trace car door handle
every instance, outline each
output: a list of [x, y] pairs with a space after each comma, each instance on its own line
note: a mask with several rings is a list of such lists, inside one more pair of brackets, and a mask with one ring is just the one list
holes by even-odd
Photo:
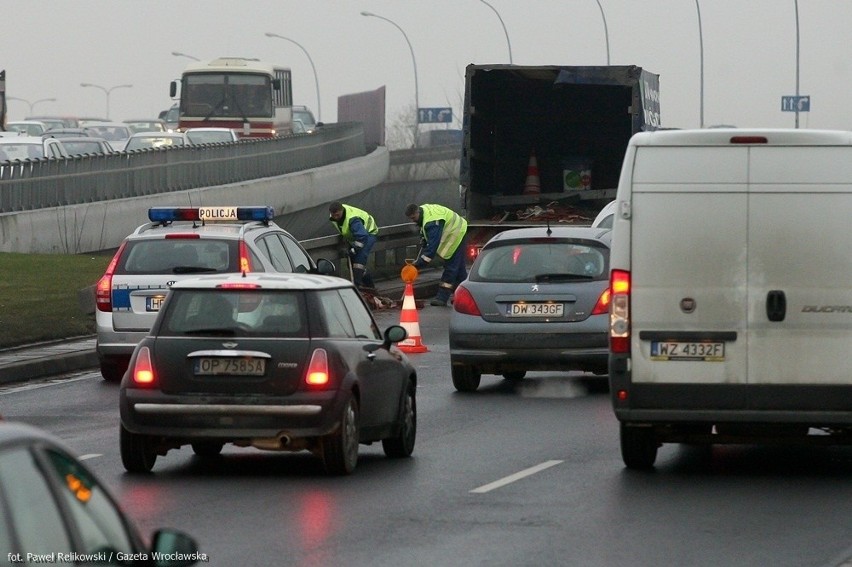
[[772, 290], [767, 293], [766, 302], [766, 310], [769, 321], [776, 322], [784, 321], [786, 314], [786, 297], [784, 292], [780, 290]]

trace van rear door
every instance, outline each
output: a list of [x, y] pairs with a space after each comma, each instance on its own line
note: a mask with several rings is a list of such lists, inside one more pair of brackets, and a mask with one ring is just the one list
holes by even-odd
[[750, 384], [767, 388], [752, 388], [751, 405], [759, 408], [824, 410], [849, 409], [848, 404], [826, 389], [812, 386], [850, 385], [852, 378], [849, 362], [852, 349], [852, 172], [852, 149], [848, 146], [757, 146], [751, 148], [748, 229], [749, 254], [748, 371]]
[[[695, 404], [726, 409], [742, 408], [745, 404], [744, 388], [727, 388], [746, 384], [747, 368], [746, 320], [747, 314], [748, 148], [736, 146], [638, 146], [632, 174], [631, 235], [631, 349], [632, 381], [634, 385], [682, 385], [694, 392], [696, 386], [704, 386], [701, 400], [693, 399]], [[692, 403], [678, 387], [660, 389], [650, 388], [646, 404], [636, 398], [643, 389], [634, 390], [633, 405], [689, 407]], [[672, 396], [671, 400], [659, 400], [659, 395]]]

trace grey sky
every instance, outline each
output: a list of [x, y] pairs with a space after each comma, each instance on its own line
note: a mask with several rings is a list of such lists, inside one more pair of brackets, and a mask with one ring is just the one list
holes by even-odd
[[[401, 32], [389, 22], [359, 14], [367, 10], [391, 20], [405, 31], [415, 54], [421, 107], [452, 106], [458, 117], [463, 89], [464, 67], [469, 63], [508, 63], [507, 40], [496, 13], [478, 0], [1, 0], [3, 26], [0, 32], [0, 69], [7, 69], [7, 95], [31, 101], [56, 97], [57, 101], [36, 104], [35, 114], [104, 115], [107, 101], [101, 89], [80, 87], [83, 81], [108, 88], [125, 83], [134, 87], [114, 89], [110, 96], [111, 119], [153, 116], [171, 105], [167, 88], [190, 60], [170, 54], [175, 50], [203, 59], [225, 56], [246, 56], [292, 67], [295, 101], [318, 110], [314, 74], [306, 55], [295, 44], [263, 35], [270, 31], [298, 41], [310, 54], [318, 74], [323, 121], [337, 121], [337, 96], [387, 86], [387, 123], [414, 106], [415, 88], [413, 59]], [[793, 0], [700, 0], [703, 35], [705, 124], [792, 128], [795, 114], [781, 111], [781, 96], [796, 94], [796, 20]], [[636, 64], [660, 75], [662, 123], [669, 127], [698, 127], [700, 118], [700, 43], [695, 0], [601, 0], [608, 29], [611, 64]], [[852, 21], [852, 0], [799, 0], [800, 94], [811, 96], [811, 112], [800, 116], [800, 127], [851, 129], [852, 54], [847, 37]], [[596, 0], [489, 0], [505, 22], [515, 64], [606, 65], [606, 47], [603, 20]], [[22, 119], [29, 109], [26, 103], [9, 101], [9, 119]]]

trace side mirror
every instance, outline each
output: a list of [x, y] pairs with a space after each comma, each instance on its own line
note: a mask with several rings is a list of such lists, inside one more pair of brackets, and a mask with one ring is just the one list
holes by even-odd
[[335, 275], [336, 271], [336, 267], [332, 261], [322, 258], [316, 261], [317, 267], [317, 273], [324, 275]]
[[173, 98], [176, 96], [177, 90], [177, 85], [176, 81], [172, 81], [170, 84], [170, 97]]
[[392, 325], [385, 330], [384, 335], [385, 342], [389, 344], [396, 343], [404, 340], [408, 337], [408, 333], [406, 329], [399, 325]]
[[273, 79], [272, 82], [272, 86], [273, 90], [277, 90], [275, 91], [281, 90], [281, 80], [279, 79]]

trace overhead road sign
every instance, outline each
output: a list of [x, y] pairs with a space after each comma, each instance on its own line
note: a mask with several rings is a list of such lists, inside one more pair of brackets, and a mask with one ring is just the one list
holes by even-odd
[[781, 107], [781, 111], [792, 112], [809, 112], [810, 108], [810, 95], [803, 95], [801, 96], [782, 96]]
[[418, 123], [424, 124], [425, 123], [452, 123], [452, 108], [448, 107], [438, 107], [434, 108], [418, 108]]

